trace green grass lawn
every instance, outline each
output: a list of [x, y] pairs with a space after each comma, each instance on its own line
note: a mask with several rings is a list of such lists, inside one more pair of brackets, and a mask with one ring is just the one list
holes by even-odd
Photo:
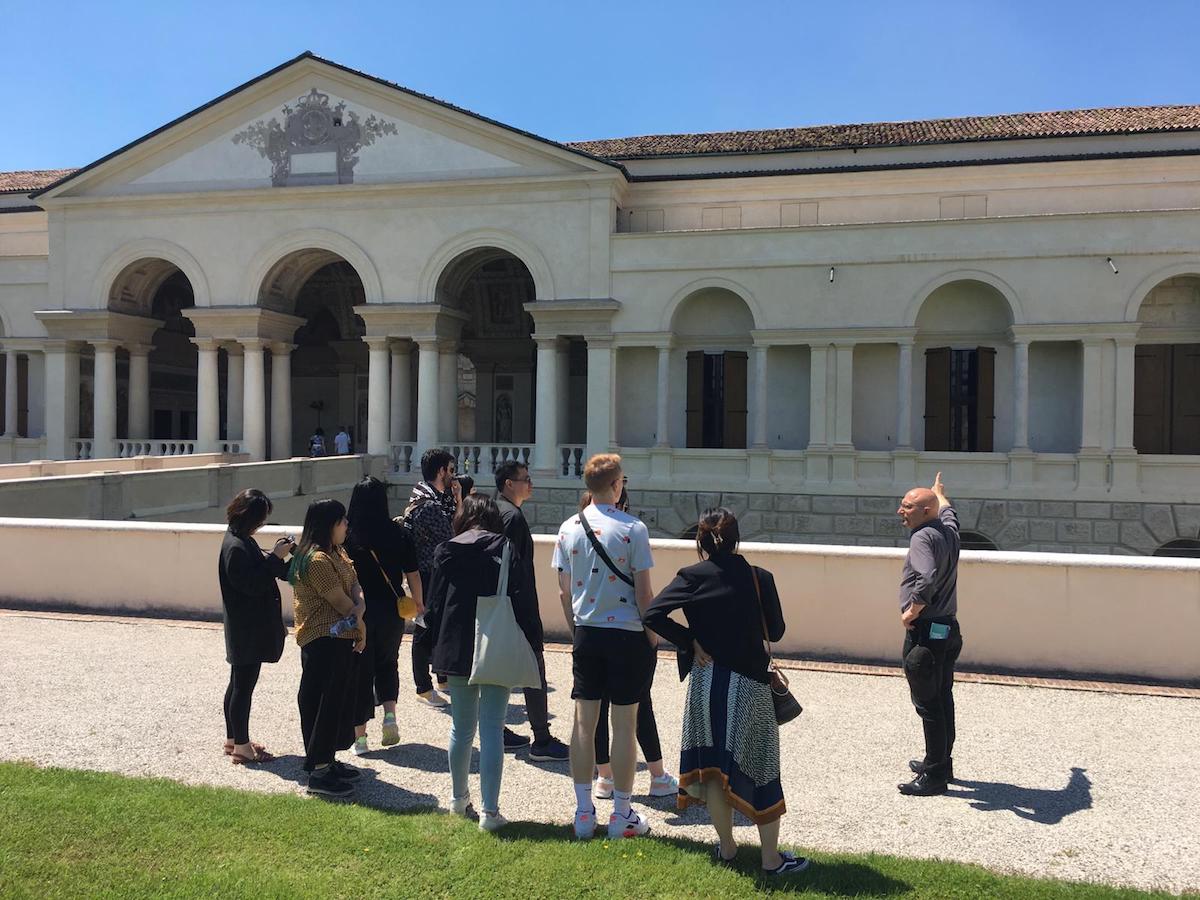
[[3, 898], [68, 896], [173, 897], [553, 897], [743, 897], [770, 890], [822, 897], [1093, 898], [1148, 896], [1139, 892], [996, 875], [975, 866], [868, 855], [816, 854], [810, 871], [781, 882], [759, 879], [757, 848], [745, 848], [732, 870], [710, 864], [708, 844], [666, 837], [613, 842], [598, 839], [582, 844], [569, 840], [569, 827], [514, 823], [498, 835], [485, 835], [463, 819], [429, 810], [395, 814], [355, 805], [180, 785], [172, 782], [0, 763], [0, 894]]

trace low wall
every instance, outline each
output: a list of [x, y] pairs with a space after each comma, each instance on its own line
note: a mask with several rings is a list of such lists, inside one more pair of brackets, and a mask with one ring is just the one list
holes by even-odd
[[[1181, 682], [1200, 682], [1200, 562], [1189, 560], [1040, 554], [964, 552], [960, 572], [960, 614], [965, 640], [964, 665], [1027, 672], [1059, 672], [1160, 679]], [[0, 585], [0, 602], [23, 606], [74, 607], [114, 611], [151, 611], [192, 616], [218, 616], [217, 555], [224, 528], [214, 525], [11, 519], [0, 519], [0, 542], [11, 562]], [[788, 630], [779, 648], [782, 652], [825, 658], [895, 661], [902, 639], [895, 596], [903, 551], [888, 549], [747, 543], [742, 549], [752, 561], [772, 571], [780, 588]], [[549, 559], [554, 539], [535, 536], [540, 601], [548, 635], [564, 637], [566, 628]], [[680, 541], [655, 541], [654, 586], [661, 588], [677, 569], [696, 560], [693, 545]], [[268, 527], [259, 534], [260, 543], [268, 548], [279, 534], [299, 534], [299, 528]], [[281, 584], [286, 612], [291, 610], [290, 588]]]
[[249, 457], [243, 454], [201, 453], [173, 456], [151, 456], [79, 460], [38, 460], [17, 464], [0, 465], [0, 481], [29, 478], [165, 470], [196, 467], [215, 464], [245, 463]]

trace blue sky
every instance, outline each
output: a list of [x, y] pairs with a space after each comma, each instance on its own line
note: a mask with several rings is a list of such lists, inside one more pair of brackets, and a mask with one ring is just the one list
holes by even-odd
[[23, 2], [0, 0], [5, 36], [0, 61], [3, 121], [0, 131], [0, 170], [63, 167], [86, 164], [306, 49], [546, 137], [564, 141], [663, 132], [721, 130], [904, 119], [1097, 106], [1200, 103], [1200, 62], [1195, 51], [1200, 22], [1199, 0], [1144, 0], [1140, 3], [1017, 0], [784, 2], [541, 2], [289, 2]]

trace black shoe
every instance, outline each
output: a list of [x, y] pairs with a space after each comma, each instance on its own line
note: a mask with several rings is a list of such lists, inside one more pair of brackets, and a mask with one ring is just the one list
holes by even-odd
[[808, 869], [810, 863], [808, 859], [804, 857], [797, 857], [792, 854], [780, 851], [782, 861], [779, 867], [773, 870], [763, 870], [765, 875], [772, 876], [783, 876], [800, 873]]
[[[925, 765], [923, 761], [914, 759], [909, 761], [908, 765], [911, 771], [915, 774], [920, 774], [925, 770]], [[955, 780], [953, 772], [953, 762], [951, 758], [947, 765], [946, 774], [946, 782], [952, 782]]]
[[515, 733], [505, 726], [503, 735], [504, 749], [507, 752], [514, 752], [530, 745], [531, 738]]
[[551, 738], [543, 743], [537, 742], [531, 743], [528, 757], [531, 761], [550, 762], [567, 762], [569, 758], [569, 748], [558, 739]]
[[353, 794], [354, 789], [351, 785], [339, 778], [331, 767], [323, 771], [310, 773], [306, 792], [310, 795], [318, 795], [336, 798], [344, 798]]
[[330, 767], [336, 777], [345, 782], [351, 782], [356, 781], [362, 777], [361, 770], [338, 761], [334, 761]]
[[930, 796], [944, 794], [947, 790], [947, 782], [929, 775], [922, 771], [911, 782], [898, 784], [898, 789], [903, 794], [911, 796]]

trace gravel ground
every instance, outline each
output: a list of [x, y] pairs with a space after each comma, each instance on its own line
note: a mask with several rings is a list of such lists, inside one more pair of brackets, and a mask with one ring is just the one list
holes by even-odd
[[[994, 870], [1180, 891], [1200, 888], [1200, 768], [1195, 764], [1200, 702], [1190, 699], [1074, 692], [1035, 687], [963, 684], [957, 688], [959, 733], [955, 772], [963, 780], [942, 798], [904, 798], [894, 788], [920, 743], [920, 730], [902, 679], [799, 671], [791, 680], [806, 713], [782, 731], [784, 787], [789, 809], [782, 826], [783, 842], [830, 851], [875, 852], [976, 862]], [[302, 775], [295, 693], [299, 675], [298, 651], [290, 643], [280, 664], [263, 668], [252, 717], [252, 735], [281, 758], [264, 767], [233, 767], [221, 753], [221, 701], [227, 678], [221, 629], [210, 624], [42, 615], [0, 611], [0, 758], [270, 792], [300, 792]], [[377, 718], [369, 730], [373, 751], [367, 758], [343, 757], [369, 770], [359, 789], [358, 802], [393, 808], [446, 805], [450, 789], [446, 758], [449, 715], [419, 705], [407, 691], [408, 640], [402, 650], [401, 745], [379, 750]], [[505, 769], [501, 808], [510, 818], [569, 823], [574, 800], [566, 764], [540, 764], [509, 756]], [[676, 769], [683, 692], [665, 658], [655, 686], [655, 702], [668, 768]], [[659, 834], [712, 839], [704, 810], [675, 811], [672, 801], [637, 799]], [[546, 653], [554, 734], [568, 737], [570, 655], [555, 649]], [[523, 731], [524, 711], [519, 692], [510, 708], [510, 722]], [[739, 839], [754, 842], [753, 828], [740, 828]], [[636, 790], [648, 790], [648, 775], [640, 772]]]

